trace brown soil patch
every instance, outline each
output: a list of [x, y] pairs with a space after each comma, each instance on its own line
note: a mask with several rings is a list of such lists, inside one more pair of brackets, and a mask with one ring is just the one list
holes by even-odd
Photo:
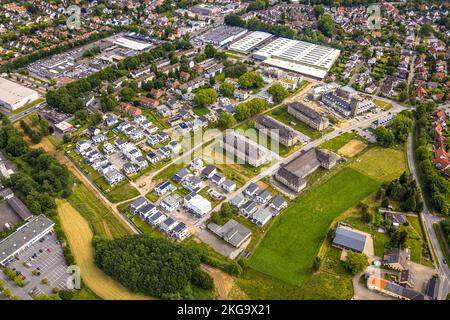
[[352, 157], [358, 154], [362, 151], [367, 147], [367, 144], [359, 140], [353, 139], [346, 144], [338, 150], [338, 153], [344, 156], [348, 157]]
[[219, 298], [221, 300], [227, 300], [229, 299], [229, 295], [234, 286], [234, 281], [232, 277], [220, 270], [209, 266], [203, 264], [202, 263], [201, 268], [206, 272], [213, 278], [215, 286], [218, 292]]
[[88, 224], [83, 218], [67, 201], [61, 200], [57, 200], [58, 210], [58, 215], [60, 218], [62, 229], [67, 236], [68, 242], [76, 262], [80, 269], [82, 279], [91, 290], [100, 297], [106, 300], [147, 300], [152, 298], [144, 295], [132, 293], [118, 282], [108, 276], [94, 264], [94, 249], [92, 245], [93, 234]]

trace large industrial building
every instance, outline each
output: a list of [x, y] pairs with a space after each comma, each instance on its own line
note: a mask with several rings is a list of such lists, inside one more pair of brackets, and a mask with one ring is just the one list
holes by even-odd
[[242, 38], [233, 43], [229, 46], [229, 49], [238, 52], [247, 54], [272, 37], [273, 35], [269, 33], [257, 31], [249, 33]]
[[39, 97], [38, 93], [35, 91], [26, 87], [4, 78], [0, 78], [0, 105], [10, 110], [16, 110], [24, 106], [29, 103], [38, 99]]
[[15, 257], [14, 256], [41, 239], [50, 232], [52, 231], [55, 224], [53, 222], [43, 215], [39, 215], [22, 226], [9, 236], [0, 242], [0, 266], [4, 266]]
[[323, 79], [326, 75], [340, 54], [340, 50], [310, 43], [284, 38], [277, 38], [253, 54], [254, 59], [263, 60], [265, 64], [287, 70], [292, 71], [318, 79]]
[[247, 33], [246, 29], [239, 27], [222, 25], [210, 31], [199, 37], [203, 42], [212, 44], [216, 46], [224, 46], [229, 43], [237, 39]]
[[150, 47], [151, 45], [150, 43], [146, 43], [141, 41], [137, 41], [128, 37], [124, 36], [126, 37], [120, 37], [116, 39], [113, 43], [120, 46], [130, 49], [138, 51], [142, 51]]

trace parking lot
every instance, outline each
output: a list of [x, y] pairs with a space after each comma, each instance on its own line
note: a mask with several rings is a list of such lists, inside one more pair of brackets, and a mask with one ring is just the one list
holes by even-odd
[[[2, 273], [0, 273], [0, 277], [5, 281], [5, 286], [11, 288], [14, 294], [20, 296], [23, 300], [32, 298], [28, 295], [31, 291], [36, 294], [44, 293], [48, 295], [52, 294], [52, 288], [67, 289], [67, 280], [70, 275], [66, 272], [67, 266], [60, 245], [54, 233], [46, 236], [40, 241], [34, 244], [19, 254], [19, 260], [15, 260], [6, 266], [23, 276], [25, 286], [21, 288], [17, 286]], [[45, 278], [49, 281], [44, 285], [41, 280]]]

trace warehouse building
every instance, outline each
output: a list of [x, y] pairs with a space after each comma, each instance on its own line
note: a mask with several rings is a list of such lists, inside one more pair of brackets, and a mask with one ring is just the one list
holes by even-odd
[[247, 30], [243, 28], [232, 26], [222, 25], [204, 34], [200, 38], [203, 42], [212, 44], [219, 47], [224, 46], [229, 43], [233, 41], [246, 34]]
[[238, 52], [247, 54], [260, 45], [272, 37], [272, 34], [271, 34], [264, 32], [259, 31], [255, 31], [246, 35], [229, 46], [229, 49]]
[[229, 132], [223, 136], [221, 143], [221, 147], [227, 152], [227, 157], [234, 158], [229, 156], [235, 156], [245, 162], [255, 167], [258, 167], [266, 163], [270, 160], [270, 151], [249, 138], [234, 132]]
[[340, 50], [301, 41], [293, 40], [285, 38], [278, 38], [253, 54], [254, 59], [263, 60], [266, 65], [268, 65], [295, 72], [318, 79], [322, 80], [326, 75], [340, 54]]
[[37, 92], [26, 87], [4, 78], [0, 78], [0, 105], [12, 111], [20, 108], [31, 102], [36, 101], [39, 97]]
[[138, 41], [132, 39], [128, 37], [118, 37], [113, 43], [122, 47], [138, 51], [142, 51], [150, 47], [152, 45], [151, 44]]
[[43, 215], [39, 215], [22, 226], [9, 236], [0, 242], [0, 266], [4, 266], [15, 257], [14, 256], [41, 239], [50, 232], [52, 231], [55, 224], [53, 222]]

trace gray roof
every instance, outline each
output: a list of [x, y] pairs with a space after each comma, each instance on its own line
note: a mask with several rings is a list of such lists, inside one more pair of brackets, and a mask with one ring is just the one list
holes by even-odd
[[149, 202], [146, 198], [142, 197], [138, 197], [140, 198], [135, 199], [131, 204], [132, 207], [137, 208], [138, 208]]
[[227, 242], [236, 247], [238, 247], [246, 240], [252, 235], [250, 230], [233, 219], [231, 219], [222, 226], [212, 223], [208, 224], [208, 229], [209, 229], [218, 236], [225, 240]]
[[232, 186], [237, 184], [233, 181], [231, 180], [225, 180], [222, 185], [224, 185], [228, 187], [231, 187]]
[[336, 245], [359, 252], [363, 252], [367, 238], [365, 235], [355, 232], [347, 228], [339, 227], [336, 230], [336, 234], [332, 244]]
[[26, 221], [32, 217], [33, 216], [31, 212], [30, 211], [20, 199], [16, 197], [14, 197], [7, 200], [7, 203], [22, 220]]
[[256, 117], [255, 122], [261, 125], [270, 130], [279, 130], [278, 133], [279, 136], [286, 139], [293, 139], [298, 135], [295, 130], [294, 130], [290, 127], [268, 116], [264, 115], [261, 115]]
[[302, 103], [296, 101], [289, 104], [288, 107], [302, 114], [309, 119], [315, 123], [320, 123], [326, 120], [326, 117], [321, 113], [307, 106]]
[[44, 231], [54, 226], [54, 222], [49, 219], [43, 215], [39, 215], [28, 222], [18, 229], [12, 234], [0, 242], [0, 262], [2, 263], [13, 255], [20, 249], [33, 240], [37, 237], [41, 236]]
[[177, 224], [172, 230], [173, 233], [177, 233], [185, 229], [186, 228], [187, 228], [185, 224], [182, 222], [181, 222]]
[[155, 208], [155, 206], [153, 204], [149, 203], [147, 204], [138, 210], [140, 214], [147, 214]]
[[285, 199], [280, 196], [281, 195], [276, 195], [271, 201], [270, 203], [277, 208], [281, 207], [284, 203], [286, 203]]
[[438, 297], [440, 285], [440, 282], [438, 278], [436, 277], [432, 277], [428, 283], [426, 287], [426, 295], [432, 298], [433, 299], [437, 299]]
[[258, 197], [261, 197], [262, 199], [266, 199], [270, 197], [271, 195], [270, 193], [267, 189], [262, 191], [258, 194]]
[[251, 193], [256, 191], [260, 189], [259, 188], [256, 184], [252, 182], [252, 183], [249, 184], [245, 190], [247, 192]]

